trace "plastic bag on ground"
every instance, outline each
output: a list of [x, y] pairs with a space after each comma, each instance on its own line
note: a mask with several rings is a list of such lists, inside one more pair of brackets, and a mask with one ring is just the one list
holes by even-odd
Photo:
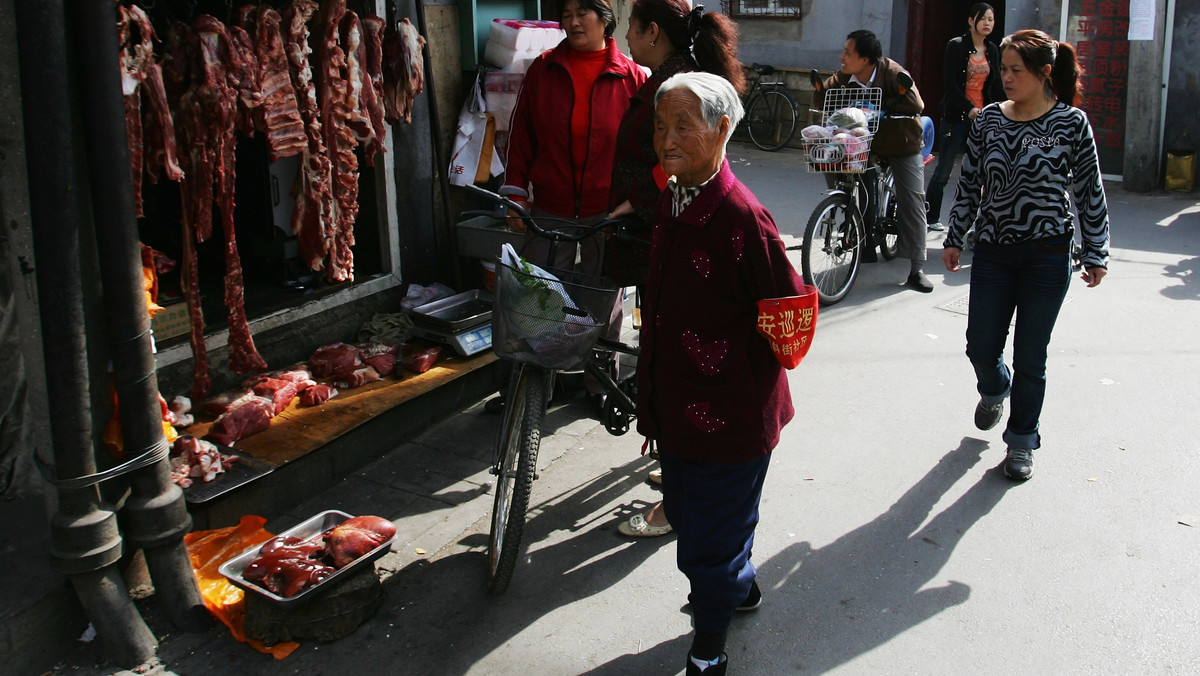
[[245, 592], [228, 581], [218, 570], [220, 565], [243, 552], [251, 546], [258, 545], [272, 538], [273, 534], [263, 529], [266, 519], [253, 515], [242, 516], [237, 526], [205, 531], [192, 532], [185, 535], [184, 540], [204, 604], [213, 615], [229, 628], [232, 635], [236, 640], [247, 643], [257, 650], [281, 660], [291, 654], [300, 644], [295, 642], [281, 642], [268, 647], [259, 641], [247, 638], [244, 632], [245, 608]]

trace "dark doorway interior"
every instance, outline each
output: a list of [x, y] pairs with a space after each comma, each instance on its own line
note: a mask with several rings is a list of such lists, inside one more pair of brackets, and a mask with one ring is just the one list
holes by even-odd
[[[968, 13], [978, 0], [911, 0], [909, 6], [909, 32], [908, 51], [903, 64], [912, 74], [925, 103], [925, 114], [933, 118], [936, 124], [940, 122], [939, 107], [944, 92], [943, 59], [946, 43], [951, 39], [968, 31]], [[1005, 34], [1005, 0], [989, 0], [996, 18], [996, 26], [989, 40], [998, 44]]]

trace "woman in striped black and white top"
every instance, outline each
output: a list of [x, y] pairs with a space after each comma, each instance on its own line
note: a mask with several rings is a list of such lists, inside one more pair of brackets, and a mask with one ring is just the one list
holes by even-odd
[[[971, 127], [942, 259], [948, 271], [958, 271], [964, 235], [974, 226], [977, 242], [971, 268], [971, 288], [967, 333], [967, 354], [975, 370], [981, 399], [974, 414], [978, 429], [992, 429], [1002, 417], [1004, 399], [1011, 397], [1011, 411], [1003, 438], [1009, 448], [1003, 470], [1010, 479], [1025, 480], [1032, 475], [1032, 451], [1040, 447], [1039, 422], [1045, 391], [1045, 368], [1048, 343], [1070, 281], [1071, 251], [1075, 221], [1070, 209], [1073, 195], [1079, 215], [1082, 246], [1083, 280], [1090, 289], [1099, 284], [1107, 272], [1109, 231], [1107, 207], [1092, 130], [1084, 112], [1072, 106], [1079, 91], [1079, 69], [1073, 48], [1037, 30], [1023, 30], [1006, 37], [1000, 45], [1002, 84], [1010, 100], [985, 106]], [[1003, 353], [1014, 312], [1013, 368], [1005, 364]]]

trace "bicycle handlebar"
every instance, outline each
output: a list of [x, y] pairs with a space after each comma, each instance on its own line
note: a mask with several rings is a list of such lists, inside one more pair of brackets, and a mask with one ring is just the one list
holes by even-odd
[[[626, 232], [631, 219], [625, 217], [609, 218], [592, 225], [582, 225], [568, 219], [555, 217], [540, 217], [535, 220], [522, 205], [504, 196], [472, 184], [464, 186], [469, 192], [495, 203], [499, 204], [516, 213], [518, 218], [524, 221], [537, 236], [557, 242], [579, 242], [597, 232], [612, 227], [617, 240], [648, 245], [649, 241]], [[577, 232], [568, 232], [564, 230], [549, 230], [540, 226], [536, 220], [564, 223]], [[481, 216], [496, 216], [492, 211], [465, 211], [460, 215]]]

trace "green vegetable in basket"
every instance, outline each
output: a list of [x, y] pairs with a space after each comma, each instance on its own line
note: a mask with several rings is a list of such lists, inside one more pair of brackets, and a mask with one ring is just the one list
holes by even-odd
[[518, 259], [518, 263], [525, 275], [518, 276], [518, 280], [526, 290], [537, 302], [540, 309], [544, 312], [548, 310], [551, 300], [558, 296], [550, 286], [549, 281], [539, 275], [542, 271], [523, 259]]

